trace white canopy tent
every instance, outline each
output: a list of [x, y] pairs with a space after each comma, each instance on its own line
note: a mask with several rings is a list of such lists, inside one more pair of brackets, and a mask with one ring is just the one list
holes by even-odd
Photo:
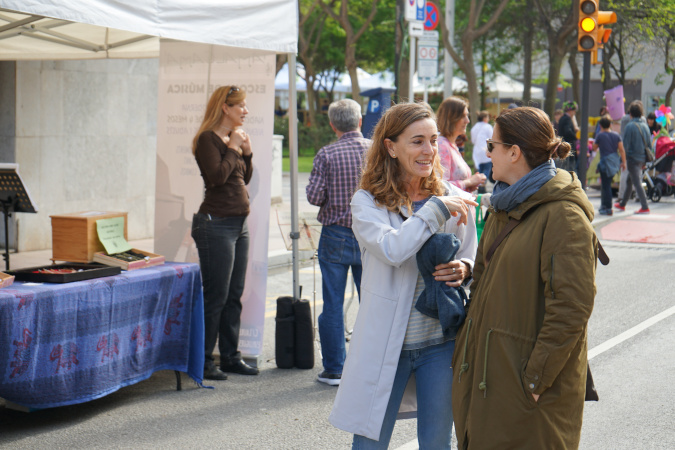
[[[95, 53], [107, 50], [105, 36], [101, 40], [100, 32], [87, 26], [94, 26], [116, 30], [122, 41], [142, 35], [235, 47], [265, 50], [281, 53], [297, 53], [297, 0], [195, 0], [188, 2], [181, 0], [136, 0], [132, 2], [121, 2], [113, 0], [70, 0], [66, 2], [55, 0], [39, 0], [28, 2], [24, 0], [2, 0], [0, 6], [7, 17], [13, 17], [11, 11], [26, 15], [0, 27], [0, 32], [18, 37], [16, 46], [24, 45], [26, 49], [36, 48], [35, 40], [50, 41], [74, 47], [78, 40], [83, 44], [93, 43], [100, 47]], [[116, 40], [108, 39], [107, 44], [120, 42]], [[131, 35], [123, 36], [128, 31]], [[68, 24], [63, 21], [77, 23]]]
[[[35, 0], [28, 2], [24, 0], [0, 0], [0, 60], [81, 59], [122, 58], [147, 58], [159, 56], [159, 38], [260, 50], [288, 54], [291, 65], [295, 67], [298, 35], [297, 0], [195, 0], [188, 2], [184, 0], [136, 0], [132, 3], [113, 0]], [[291, 162], [292, 234], [298, 237], [297, 201], [297, 120], [296, 101], [290, 101], [289, 143]], [[299, 297], [297, 237], [293, 238], [294, 297]], [[295, 77], [289, 77], [289, 89], [292, 99], [296, 95]]]

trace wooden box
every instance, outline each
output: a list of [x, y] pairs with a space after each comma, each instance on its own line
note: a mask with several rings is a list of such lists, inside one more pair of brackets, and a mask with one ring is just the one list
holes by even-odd
[[96, 224], [97, 220], [123, 216], [125, 220], [124, 231], [124, 236], [127, 240], [127, 212], [85, 211], [81, 212], [50, 216], [52, 223], [52, 247], [53, 253], [52, 260], [59, 261], [80, 262], [85, 263], [93, 260], [94, 253], [105, 250], [98, 238]]
[[15, 279], [15, 276], [2, 272], [0, 272], [0, 288], [3, 288], [12, 285]]
[[104, 252], [99, 252], [95, 253], [93, 258], [95, 262], [97, 262], [108, 265], [120, 267], [124, 270], [132, 270], [164, 264], [165, 260], [164, 256], [141, 250], [133, 248], [133, 252], [142, 254], [146, 256], [146, 260], [140, 260], [128, 262], [108, 255]]

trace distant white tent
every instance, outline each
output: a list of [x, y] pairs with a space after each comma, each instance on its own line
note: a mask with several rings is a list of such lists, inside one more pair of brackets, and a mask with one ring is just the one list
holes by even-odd
[[[494, 98], [522, 98], [523, 91], [524, 87], [523, 83], [513, 79], [502, 73], [497, 72], [495, 75], [493, 80], [488, 83], [489, 91], [489, 97]], [[531, 98], [536, 99], [544, 99], [544, 94], [543, 89], [533, 86], [531, 89]]]
[[[513, 79], [502, 73], [497, 73], [487, 82], [488, 98], [504, 99], [522, 98], [524, 86], [523, 83]], [[427, 92], [432, 93], [443, 92], [443, 82], [441, 76], [428, 82]], [[453, 92], [466, 92], [468, 88], [467, 82], [461, 78], [453, 77]], [[536, 99], [544, 99], [544, 94], [543, 89], [536, 87], [531, 87], [531, 98]], [[415, 77], [414, 93], [418, 94], [424, 92], [424, 85]]]
[[[372, 75], [360, 68], [357, 68], [357, 73], [361, 90], [364, 90], [377, 87], [383, 87], [394, 88], [393, 76], [387, 72]], [[340, 73], [331, 91], [341, 93], [351, 93], [351, 79], [347, 73]], [[288, 64], [284, 64], [275, 79], [275, 90], [280, 91], [287, 91], [289, 82], [288, 69]], [[296, 71], [296, 87], [298, 92], [303, 92], [307, 90], [306, 81], [303, 79], [304, 75], [304, 68], [299, 64]], [[320, 88], [318, 79], [314, 84], [315, 90]]]

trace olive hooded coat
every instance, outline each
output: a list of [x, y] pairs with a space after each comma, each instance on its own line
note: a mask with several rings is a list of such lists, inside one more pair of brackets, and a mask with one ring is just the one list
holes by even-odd
[[[591, 225], [594, 210], [575, 175], [561, 169], [537, 192], [510, 212], [491, 212], [480, 241], [474, 271], [467, 319], [458, 333], [453, 361], [454, 373], [452, 398], [455, 426], [460, 449], [571, 449], [579, 446], [585, 391], [587, 356], [587, 324], [593, 307], [598, 246], [597, 238]], [[484, 257], [494, 240], [511, 217], [523, 220], [501, 243], [486, 267]], [[539, 401], [534, 400], [532, 393], [540, 395]]]

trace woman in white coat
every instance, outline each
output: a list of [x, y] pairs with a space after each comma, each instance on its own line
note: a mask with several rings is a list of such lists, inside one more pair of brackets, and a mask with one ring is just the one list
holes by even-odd
[[450, 449], [452, 423], [451, 396], [452, 374], [451, 361], [454, 349], [454, 334], [443, 333], [439, 320], [422, 314], [413, 307], [424, 287], [415, 256], [425, 242], [437, 232], [453, 233], [462, 241], [455, 260], [436, 266], [435, 279], [458, 288], [471, 276], [477, 243], [471, 195], [442, 181], [437, 145], [438, 131], [432, 110], [425, 104], [397, 104], [387, 111], [375, 128], [372, 147], [367, 152], [359, 190], [352, 199], [353, 230], [361, 248], [363, 269], [360, 309], [330, 420], [334, 426], [354, 434], [353, 449], [387, 448], [397, 418], [417, 417], [419, 448]]

